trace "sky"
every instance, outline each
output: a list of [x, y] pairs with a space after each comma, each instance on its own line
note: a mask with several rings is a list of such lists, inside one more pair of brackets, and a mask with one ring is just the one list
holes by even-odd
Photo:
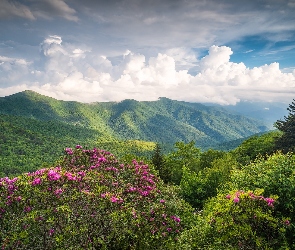
[[224, 105], [235, 104], [241, 101], [257, 101], [290, 103], [295, 96], [295, 0], [134, 0], [0, 0], [0, 96], [6, 96], [25, 90], [31, 90], [61, 100], [87, 102], [121, 101], [125, 99], [152, 101], [162, 97], [183, 101], [206, 103], [216, 103]]

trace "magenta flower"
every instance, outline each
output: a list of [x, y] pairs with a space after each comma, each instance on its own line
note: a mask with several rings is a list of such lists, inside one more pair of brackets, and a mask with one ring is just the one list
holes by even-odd
[[63, 191], [60, 187], [59, 189], [57, 189], [53, 192], [57, 195], [61, 195], [59, 194], [63, 193]]
[[25, 212], [29, 212], [33, 209], [32, 208], [28, 206], [27, 207], [26, 206], [24, 210]]
[[174, 221], [179, 223], [181, 220], [179, 217], [175, 216], [171, 216], [171, 217]]
[[82, 149], [82, 146], [80, 145], [76, 145], [76, 149]]
[[68, 180], [74, 180], [72, 181], [76, 180], [76, 176], [75, 176], [71, 173], [70, 172], [66, 172], [65, 175], [66, 176]]
[[49, 235], [52, 236], [55, 230], [51, 228], [49, 231]]
[[226, 199], [230, 199], [231, 197], [232, 196], [228, 194], [227, 196], [226, 194]]
[[285, 220], [284, 224], [288, 226], [290, 225], [290, 221], [289, 220]]
[[237, 203], [241, 200], [237, 197], [235, 197], [233, 200], [234, 203]]
[[161, 198], [160, 203], [165, 203], [165, 201], [166, 200], [162, 199]]
[[73, 150], [70, 148], [66, 148], [65, 151], [68, 155], [72, 155], [73, 154]]
[[42, 181], [41, 178], [35, 178], [32, 182], [32, 186], [40, 185]]
[[266, 203], [267, 201], [268, 206], [274, 207], [273, 206], [273, 204], [275, 200], [271, 198], [265, 198]]
[[110, 199], [111, 202], [115, 203], [119, 201], [120, 200], [116, 197], [114, 196], [113, 195]]
[[48, 176], [47, 174], [49, 180], [53, 181], [58, 180], [61, 176], [61, 175], [53, 170], [49, 170], [48, 172]]

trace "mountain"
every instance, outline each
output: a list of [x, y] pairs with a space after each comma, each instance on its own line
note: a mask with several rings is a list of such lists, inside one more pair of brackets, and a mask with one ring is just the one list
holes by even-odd
[[258, 120], [264, 121], [268, 127], [274, 128], [273, 125], [276, 121], [285, 118], [283, 117], [288, 115], [288, 111], [287, 110], [288, 104], [275, 102], [258, 102], [242, 101], [234, 105], [222, 106], [214, 104], [208, 104], [215, 106], [222, 107], [229, 111], [230, 112], [236, 112], [236, 114], [238, 114]]
[[245, 137], [268, 130], [264, 123], [251, 118], [247, 118], [241, 115], [230, 112], [221, 107], [206, 106], [201, 104], [184, 102], [171, 100], [167, 98], [161, 98], [156, 101], [144, 101], [126, 100], [119, 102], [83, 103], [62, 101], [52, 98], [44, 96], [32, 91], [25, 91], [9, 96], [0, 98], [0, 114], [19, 116], [35, 119], [41, 121], [56, 121], [72, 125], [97, 131], [99, 137], [114, 138], [121, 140], [141, 140], [172, 144], [178, 141], [188, 142], [194, 140], [199, 147], [205, 147]]

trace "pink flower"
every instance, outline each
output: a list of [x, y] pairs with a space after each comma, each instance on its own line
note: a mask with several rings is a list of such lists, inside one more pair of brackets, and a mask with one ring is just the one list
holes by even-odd
[[75, 176], [71, 173], [70, 172], [66, 172], [65, 175], [66, 176], [68, 180], [74, 180], [72, 181], [76, 180], [76, 176]]
[[113, 196], [110, 198], [110, 201], [114, 203], [117, 202], [118, 202], [119, 199], [117, 197]]
[[53, 170], [49, 170], [48, 172], [48, 176], [47, 174], [49, 180], [53, 181], [58, 180], [61, 176], [61, 175]]
[[35, 178], [32, 182], [32, 186], [40, 185], [42, 181], [41, 178]]
[[273, 204], [275, 200], [271, 198], [265, 198], [266, 203], [267, 201], [268, 206], [274, 207], [273, 206]]
[[51, 228], [49, 231], [49, 235], [52, 236], [55, 230]]
[[66, 148], [65, 151], [68, 155], [72, 155], [73, 153], [72, 149], [70, 148]]
[[80, 145], [76, 145], [76, 149], [82, 149], [82, 146]]
[[171, 217], [174, 221], [179, 223], [181, 220], [179, 217], [175, 216], [171, 216]]
[[136, 190], [136, 188], [134, 187], [130, 187], [128, 191], [131, 192], [137, 191]]
[[226, 199], [230, 199], [231, 197], [232, 196], [228, 194], [227, 196], [226, 194]]
[[165, 203], [165, 201], [166, 200], [162, 199], [161, 198], [160, 203]]
[[234, 203], [237, 203], [241, 200], [237, 197], [235, 197], [233, 200]]
[[289, 220], [285, 220], [284, 224], [288, 226], [290, 225], [290, 221]]
[[170, 232], [172, 231], [172, 228], [167, 228], [167, 231]]
[[57, 195], [58, 195], [64, 192], [63, 191], [60, 187], [59, 189], [57, 189], [53, 192]]
[[29, 212], [33, 209], [32, 208], [28, 206], [27, 207], [26, 206], [24, 210], [25, 212]]

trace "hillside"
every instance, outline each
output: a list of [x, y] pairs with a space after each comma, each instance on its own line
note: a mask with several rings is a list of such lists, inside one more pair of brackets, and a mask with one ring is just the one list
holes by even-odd
[[31, 118], [42, 121], [56, 121], [98, 131], [100, 137], [115, 138], [121, 140], [136, 140], [155, 141], [167, 144], [172, 144], [178, 141], [188, 142], [194, 140], [199, 147], [206, 147], [224, 142], [246, 137], [256, 133], [263, 132], [269, 129], [260, 121], [234, 114], [220, 107], [215, 107], [205, 106], [201, 104], [176, 101], [165, 98], [161, 98], [156, 101], [150, 101], [140, 102], [133, 100], [126, 100], [119, 102], [92, 103], [90, 104], [74, 102], [61, 101], [41, 95], [32, 91], [25, 91], [9, 96], [0, 98], [0, 114], [19, 116]]
[[81, 127], [53, 120], [49, 121], [42, 121], [31, 118], [19, 116], [7, 115], [1, 114], [0, 118], [0, 177], [4, 176], [20, 174], [24, 172], [30, 172], [40, 168], [43, 163], [52, 164], [62, 155], [65, 147], [73, 147], [78, 144], [81, 144], [85, 147], [98, 147], [113, 152], [116, 156], [121, 157], [127, 154], [136, 155], [140, 157], [144, 157], [150, 155], [155, 146], [153, 142], [136, 141], [132, 140], [119, 141], [111, 137], [102, 136], [97, 130]]

